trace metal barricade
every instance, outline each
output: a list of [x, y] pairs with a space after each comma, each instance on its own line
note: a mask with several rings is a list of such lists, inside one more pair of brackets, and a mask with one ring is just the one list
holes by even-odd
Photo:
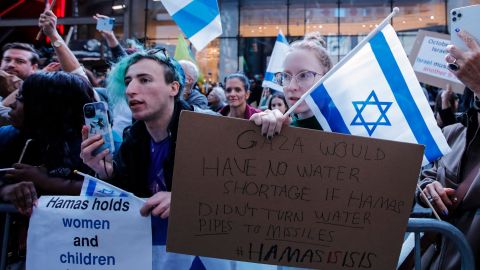
[[1, 251], [0, 270], [4, 270], [6, 269], [7, 257], [7, 252], [9, 236], [11, 221], [11, 214], [14, 213], [18, 213], [18, 212], [14, 206], [10, 204], [0, 204], [0, 214], [4, 214], [5, 215], [4, 220], [4, 224], [2, 242]]
[[[474, 270], [474, 259], [472, 251], [462, 232], [452, 225], [446, 222], [424, 218], [410, 218], [408, 222], [407, 231], [415, 234], [415, 270], [421, 270], [421, 256], [420, 243], [421, 233], [428, 232], [435, 232], [440, 233], [451, 240], [457, 247], [461, 255], [461, 260], [462, 270]], [[1, 253], [0, 270], [5, 270], [6, 268], [8, 243], [11, 219], [11, 214], [18, 212], [12, 204], [0, 204], [0, 213], [5, 215], [4, 220], [3, 237], [2, 242]]]
[[451, 240], [456, 246], [461, 256], [461, 264], [462, 270], [474, 270], [474, 265], [475, 263], [472, 251], [462, 232], [452, 225], [446, 222], [433, 219], [421, 218], [410, 218], [408, 222], [407, 231], [414, 233], [415, 237], [415, 270], [421, 270], [421, 252], [420, 243], [421, 233], [426, 232], [435, 232], [440, 233], [444, 236]]

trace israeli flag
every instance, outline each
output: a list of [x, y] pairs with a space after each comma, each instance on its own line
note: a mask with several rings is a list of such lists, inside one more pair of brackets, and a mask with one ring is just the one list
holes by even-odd
[[82, 186], [81, 193], [80, 191], [80, 196], [94, 197], [125, 197], [136, 198], [142, 202], [146, 201], [137, 197], [131, 193], [117, 187], [101, 180], [92, 176], [82, 173], [84, 180]]
[[364, 46], [312, 92], [305, 100], [324, 129], [329, 131], [426, 145], [422, 165], [430, 163], [448, 153], [450, 149], [442, 133], [435, 120], [431, 109], [393, 27], [388, 24], [370, 39]]
[[168, 12], [187, 37], [198, 51], [202, 50], [210, 41], [222, 34], [222, 29], [219, 8], [216, 0], [163, 0], [161, 1]]
[[268, 87], [278, 91], [283, 91], [283, 86], [279, 85], [275, 77], [276, 73], [283, 71], [283, 63], [286, 57], [286, 55], [289, 49], [289, 44], [287, 40], [281, 31], [277, 34], [277, 37], [272, 53], [264, 78], [262, 85], [264, 87]]

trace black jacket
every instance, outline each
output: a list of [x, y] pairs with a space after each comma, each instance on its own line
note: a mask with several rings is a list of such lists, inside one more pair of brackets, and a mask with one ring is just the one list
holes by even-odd
[[[109, 182], [121, 188], [134, 194], [139, 197], [150, 197], [152, 194], [148, 187], [148, 168], [150, 161], [150, 143], [151, 137], [147, 130], [144, 121], [136, 121], [124, 134], [124, 139], [122, 144], [113, 161], [114, 169], [114, 176]], [[178, 124], [181, 110], [191, 110], [191, 107], [183, 101], [176, 101], [174, 111], [168, 129], [172, 142], [171, 150], [168, 157], [163, 165], [165, 180], [168, 191], [171, 191], [173, 172]]]

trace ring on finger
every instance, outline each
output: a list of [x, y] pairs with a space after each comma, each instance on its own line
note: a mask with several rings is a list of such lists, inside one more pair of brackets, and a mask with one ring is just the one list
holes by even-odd
[[[452, 55], [448, 55], [446, 59], [447, 65], [448, 63], [447, 68], [452, 71], [456, 71], [460, 68], [457, 62], [457, 58], [453, 57]], [[450, 60], [453, 59], [453, 61], [447, 61]]]
[[453, 63], [449, 63], [447, 67], [448, 67], [449, 70], [454, 71], [458, 71], [460, 68], [458, 64], [456, 62], [455, 64], [456, 60], [455, 58], [455, 62]]

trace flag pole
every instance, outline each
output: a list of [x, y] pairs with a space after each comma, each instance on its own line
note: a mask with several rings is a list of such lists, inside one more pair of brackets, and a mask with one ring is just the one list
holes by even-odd
[[28, 139], [25, 143], [25, 144], [22, 151], [18, 161], [17, 163], [22, 163], [23, 159], [24, 156], [26, 151], [29, 144], [32, 140], [33, 139]]
[[320, 85], [345, 64], [349, 60], [367, 43], [379, 32], [383, 29], [384, 26], [388, 24], [393, 17], [399, 13], [399, 8], [395, 7], [391, 13], [371, 32], [355, 47], [331, 69], [316, 83], [306, 92], [302, 95], [298, 101], [290, 107], [288, 111], [283, 115], [287, 116], [290, 115], [305, 99], [309, 95]]
[[[43, 29], [40, 29], [38, 33], [37, 34], [36, 39], [37, 41], [41, 39], [39, 38], [41, 38], [43, 33]], [[48, 10], [50, 10], [51, 11], [55, 5], [56, 1], [57, 0], [53, 0]], [[48, 3], [48, 0], [47, 1]]]
[[432, 211], [437, 220], [441, 221], [441, 219], [436, 211], [428, 198], [428, 197], [421, 188], [419, 184], [417, 184], [417, 188], [420, 192], [424, 199], [427, 204]]
[[78, 170], [74, 170], [74, 173], [87, 178], [91, 178], [97, 180], [101, 180], [95, 177], [79, 171]]

